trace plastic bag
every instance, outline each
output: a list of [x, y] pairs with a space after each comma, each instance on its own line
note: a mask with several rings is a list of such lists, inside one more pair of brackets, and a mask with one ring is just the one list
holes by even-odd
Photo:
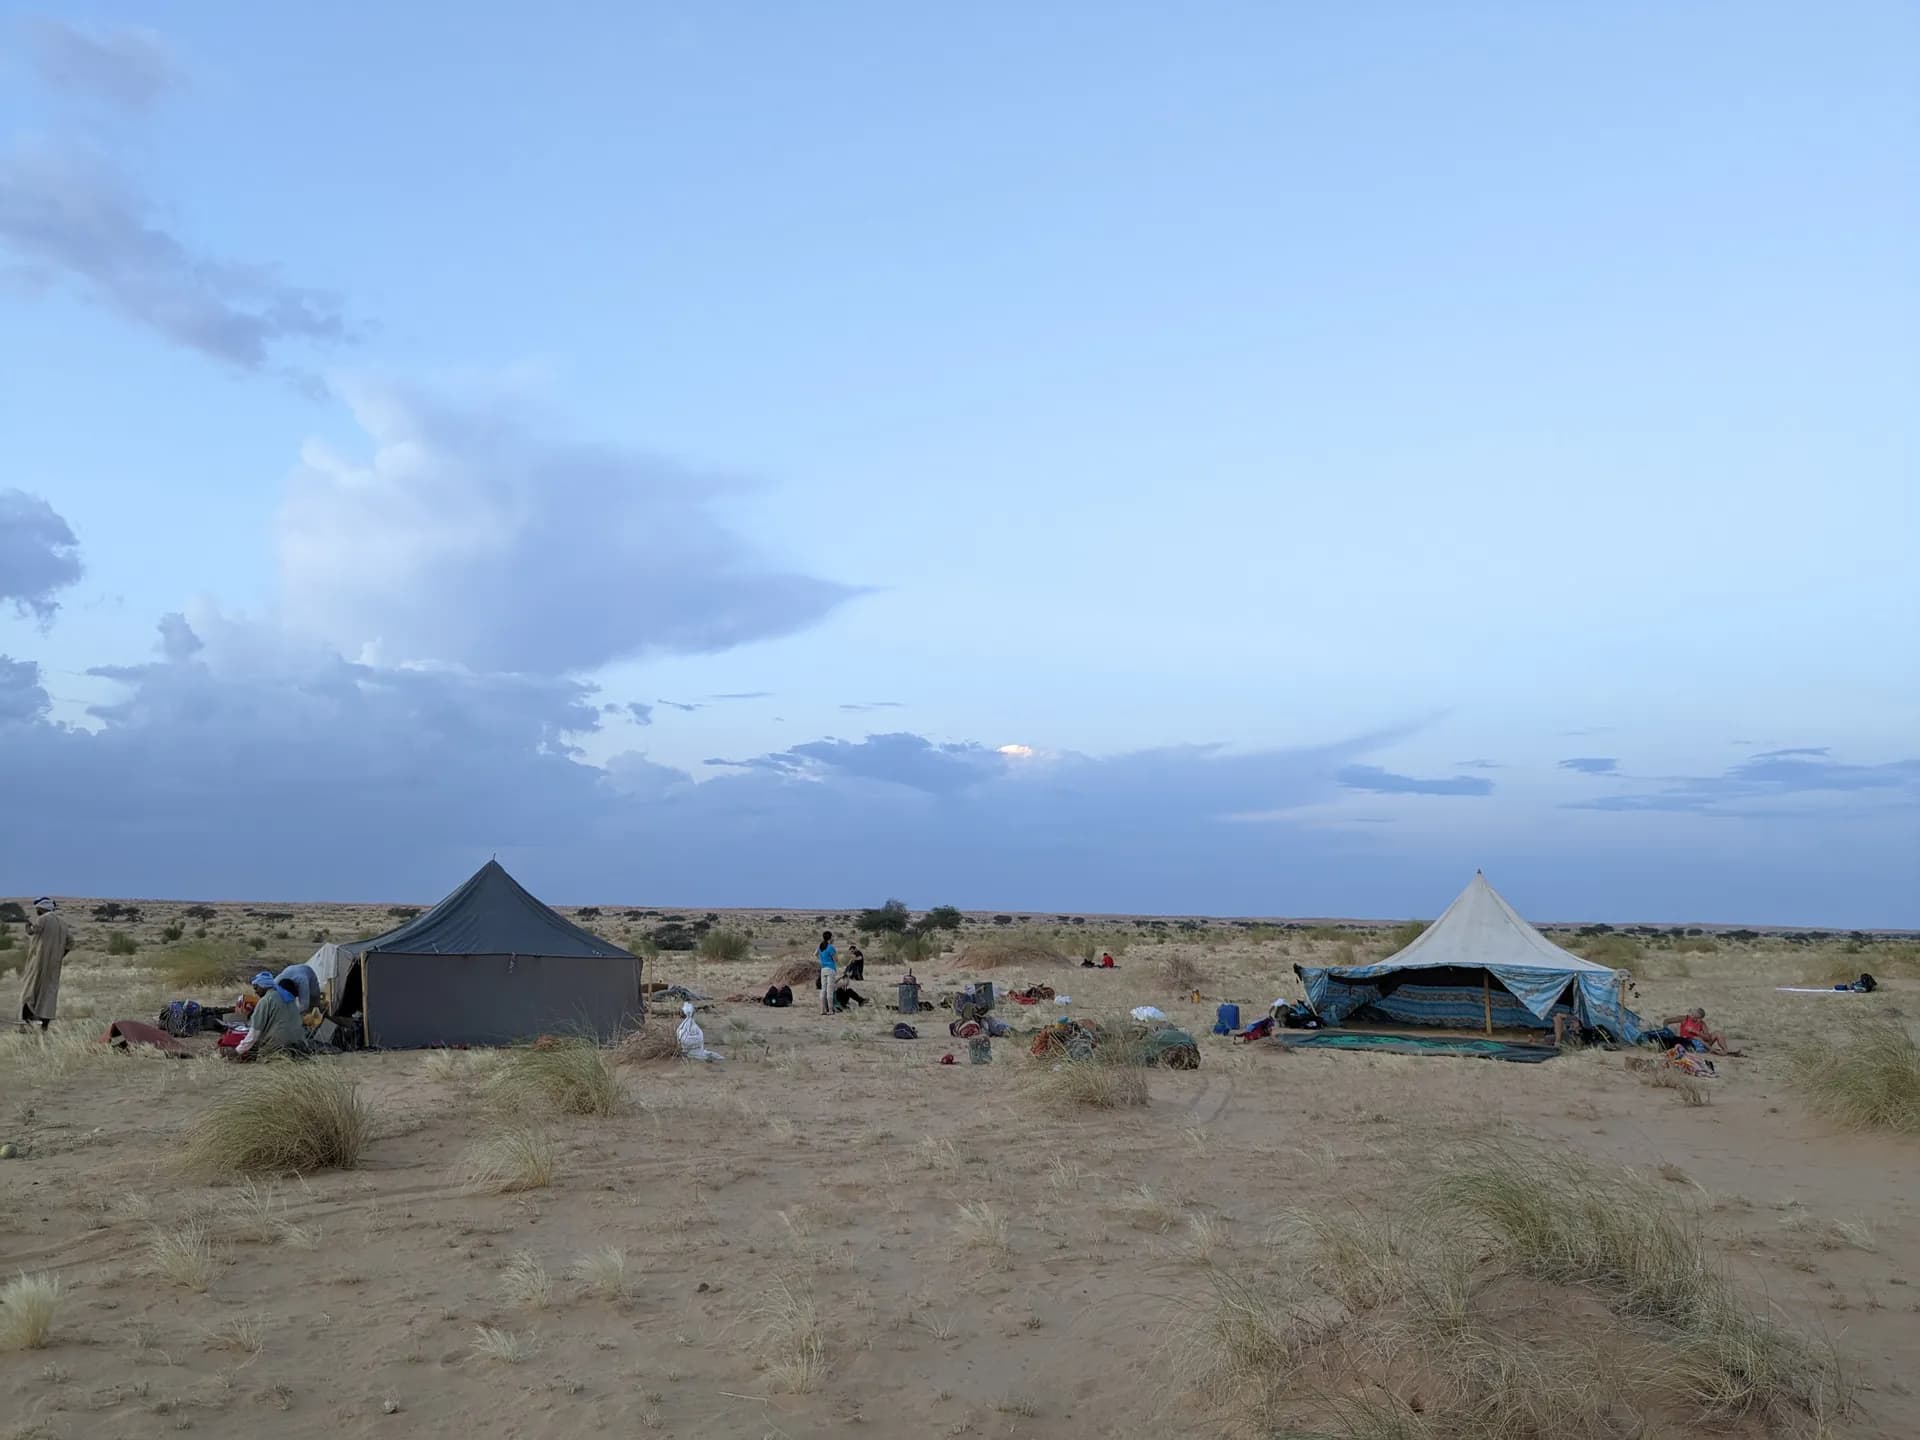
[[1130, 1012], [1133, 1019], [1140, 1021], [1164, 1021], [1168, 1018], [1159, 1008], [1149, 1005], [1136, 1007]]
[[725, 1058], [719, 1054], [705, 1048], [703, 1031], [694, 1019], [694, 1005], [690, 1002], [683, 1002], [682, 1009], [683, 1019], [676, 1031], [682, 1057], [702, 1061], [717, 1061]]

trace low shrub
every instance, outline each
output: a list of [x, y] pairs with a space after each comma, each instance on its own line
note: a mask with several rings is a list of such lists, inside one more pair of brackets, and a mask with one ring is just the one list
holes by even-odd
[[322, 1061], [264, 1061], [230, 1083], [187, 1128], [181, 1152], [188, 1167], [204, 1175], [268, 1175], [355, 1168], [371, 1136], [372, 1117], [354, 1082]]
[[130, 935], [120, 931], [109, 932], [106, 944], [106, 953], [111, 956], [125, 956], [137, 953], [138, 945]]
[[220, 989], [238, 984], [257, 966], [245, 947], [230, 941], [200, 939], [177, 944], [154, 955], [151, 963], [176, 990], [187, 993]]
[[722, 962], [735, 962], [749, 959], [751, 952], [751, 942], [749, 936], [740, 931], [728, 929], [713, 929], [702, 936], [698, 946], [698, 953], [703, 959]]
[[1881, 1129], [1907, 1133], [1920, 1132], [1920, 1050], [1905, 1024], [1895, 1019], [1864, 1020], [1837, 1034], [1806, 1042], [1792, 1053], [1794, 1082], [1817, 1112], [1851, 1129]]
[[44, 1348], [62, 1292], [62, 1283], [56, 1275], [22, 1273], [0, 1286], [0, 1352]]
[[567, 1037], [547, 1040], [509, 1052], [502, 1066], [484, 1082], [489, 1096], [509, 1110], [520, 1113], [542, 1106], [570, 1114], [608, 1116], [625, 1107], [625, 1089], [607, 1054], [592, 1039]]

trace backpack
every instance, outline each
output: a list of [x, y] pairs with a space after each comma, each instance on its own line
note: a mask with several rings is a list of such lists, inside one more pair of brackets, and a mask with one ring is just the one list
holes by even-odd
[[917, 1031], [913, 1026], [900, 1022], [895, 1025], [892, 1032], [893, 1038], [910, 1040], [919, 1038]]

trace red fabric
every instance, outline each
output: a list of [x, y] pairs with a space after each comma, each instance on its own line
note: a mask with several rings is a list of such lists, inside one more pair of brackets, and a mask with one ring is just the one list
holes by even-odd
[[170, 1053], [185, 1053], [185, 1048], [178, 1040], [156, 1025], [136, 1020], [117, 1020], [110, 1024], [100, 1038], [100, 1042], [125, 1048], [135, 1044], [150, 1045]]
[[1098, 968], [1116, 968], [1113, 958], [1109, 955], [1102, 955]]
[[1682, 1038], [1689, 1040], [1705, 1038], [1707, 1031], [1704, 1022], [1690, 1015], [1683, 1019], [1679, 1027], [1679, 1033]]
[[1019, 993], [1015, 993], [1012, 998], [1018, 1003], [1029, 1005], [1036, 1003], [1035, 997]]
[[245, 1032], [239, 1031], [228, 1031], [222, 1034], [218, 1042], [218, 1048], [223, 1049], [237, 1048], [246, 1037]]
[[955, 1057], [952, 1053], [947, 1053], [943, 1055], [938, 1063], [942, 1065], [953, 1065], [957, 1063]]

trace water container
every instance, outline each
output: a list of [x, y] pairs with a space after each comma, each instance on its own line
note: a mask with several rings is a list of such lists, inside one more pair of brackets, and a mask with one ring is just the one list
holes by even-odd
[[1229, 1034], [1237, 1032], [1240, 1027], [1240, 1010], [1237, 1003], [1220, 1003], [1217, 1008], [1217, 1020], [1214, 1029], [1216, 1034]]
[[902, 982], [898, 987], [898, 1008], [901, 1013], [913, 1014], [918, 1012], [919, 1000], [919, 987], [917, 983]]

